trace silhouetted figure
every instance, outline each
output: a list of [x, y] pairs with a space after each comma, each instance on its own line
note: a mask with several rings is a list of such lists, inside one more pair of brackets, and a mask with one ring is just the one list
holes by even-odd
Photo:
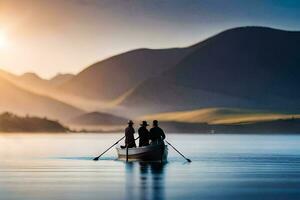
[[147, 126], [149, 126], [146, 121], [143, 121], [141, 125], [140, 123], [141, 127], [138, 129], [139, 139], [139, 147], [145, 146], [149, 145], [149, 134], [150, 134], [147, 128]]
[[153, 128], [150, 129], [150, 135], [151, 143], [161, 143], [165, 138], [165, 134], [163, 130], [159, 127], [158, 126], [158, 122], [159, 121], [155, 120], [153, 122]]
[[129, 148], [136, 147], [134, 136], [135, 131], [133, 127], [133, 123], [134, 124], [132, 120], [129, 120], [128, 125], [128, 126], [125, 130], [125, 146]]

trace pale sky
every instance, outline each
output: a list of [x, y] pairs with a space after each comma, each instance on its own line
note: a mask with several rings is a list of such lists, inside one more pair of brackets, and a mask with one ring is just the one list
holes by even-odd
[[181, 47], [191, 45], [225, 29], [239, 26], [252, 25], [266, 26], [291, 30], [300, 30], [300, 1], [294, 0], [184, 0], [0, 0], [0, 68], [19, 74], [29, 71], [35, 72], [44, 77], [48, 78], [60, 72], [64, 73], [68, 72], [77, 73], [92, 63], [125, 51], [143, 47], [156, 48]]

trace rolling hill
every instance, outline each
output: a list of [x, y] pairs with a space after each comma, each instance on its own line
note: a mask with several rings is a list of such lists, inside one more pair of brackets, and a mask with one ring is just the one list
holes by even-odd
[[300, 134], [300, 119], [294, 118], [289, 119], [281, 119], [266, 121], [259, 121], [250, 123], [232, 124], [218, 124], [196, 123], [170, 122], [163, 122], [159, 124], [163, 127], [166, 132], [177, 133], [195, 133], [200, 134], [198, 133], [205, 134]]
[[0, 132], [23, 132], [21, 133], [28, 132], [48, 132], [46, 133], [53, 132], [66, 132], [70, 131], [70, 130], [59, 123], [59, 122], [47, 119], [48, 118], [31, 117], [27, 116], [25, 117], [21, 117], [8, 112], [0, 114]]
[[[54, 78], [53, 80], [63, 80], [62, 82], [58, 81], [54, 88], [49, 89], [49, 81], [46, 83], [30, 73], [18, 79], [19, 87], [26, 85], [31, 85], [30, 91], [48, 96], [71, 105], [90, 112], [97, 110], [125, 115], [129, 117], [161, 112], [181, 111], [212, 107], [220, 107], [271, 110], [279, 113], [288, 111], [300, 112], [300, 94], [298, 90], [300, 70], [299, 66], [300, 60], [300, 32], [294, 31], [286, 31], [262, 27], [242, 27], [224, 31], [192, 46], [184, 48], [162, 49], [139, 49], [123, 53], [91, 65], [75, 76], [63, 76]], [[31, 75], [31, 84], [27, 79]]]
[[92, 113], [86, 113], [76, 117], [70, 120], [69, 123], [75, 125], [88, 125], [92, 126], [103, 125], [126, 125], [128, 119], [120, 117], [106, 113], [94, 112], [90, 112]]
[[68, 81], [75, 76], [71, 74], [58, 74], [49, 80], [48, 79], [44, 79], [40, 77], [34, 73], [26, 73], [22, 75], [16, 75], [0, 69], [0, 77], [7, 80], [15, 85], [20, 88], [27, 91], [40, 95], [49, 97], [58, 101], [63, 102], [77, 108], [84, 110], [93, 111], [105, 107], [101, 102], [79, 97], [74, 95], [68, 94], [63, 91], [58, 89], [60, 85], [61, 85]]
[[16, 75], [6, 71], [0, 69], [0, 77], [4, 78], [10, 81], [19, 86], [37, 93], [48, 93], [44, 91], [46, 90], [49, 94], [49, 90], [51, 91], [55, 91], [57, 86], [58, 86], [68, 81], [74, 77], [74, 75], [72, 74], [58, 74], [50, 79], [44, 79], [38, 76], [37, 74], [30, 72], [25, 73], [21, 75]]
[[112, 57], [94, 64], [90, 66], [78, 74], [73, 78], [60, 86], [60, 90], [72, 95], [95, 100], [106, 101], [110, 101], [115, 99], [132, 89], [144, 81], [152, 77], [154, 77], [160, 74], [166, 70], [172, 67], [188, 53], [191, 49], [180, 49], [175, 48], [173, 49], [161, 49], [156, 50], [150, 49], [139, 49], [131, 51], [118, 55]]
[[184, 111], [164, 113], [143, 116], [139, 119], [149, 120], [153, 120], [155, 119], [164, 122], [169, 122], [192, 123], [198, 123], [219, 124], [235, 124], [250, 123], [254, 123], [268, 121], [272, 121], [280, 119], [285, 119], [300, 118], [300, 114], [276, 113], [270, 112], [262, 110], [253, 110], [230, 108], [206, 108], [204, 109], [195, 110], [189, 111]]
[[83, 113], [83, 111], [67, 104], [46, 96], [37, 94], [33, 92], [24, 89], [18, 86], [12, 82], [0, 76], [0, 112], [5, 112], [7, 111], [22, 115], [31, 114], [29, 115], [40, 116], [42, 117], [46, 116], [53, 119], [65, 120]]
[[[27, 73], [21, 76], [0, 72], [0, 84], [1, 94], [0, 111], [10, 111], [20, 114], [28, 113], [40, 116], [74, 119], [74, 116], [80, 116], [77, 122], [87, 119], [84, 123], [97, 119], [94, 123], [100, 123], [106, 120], [99, 111], [117, 114], [128, 117], [138, 117], [146, 115], [148, 119], [156, 118], [165, 121], [171, 120], [180, 123], [202, 123], [221, 124], [264, 121], [291, 118], [290, 113], [300, 113], [300, 94], [297, 89], [300, 84], [300, 32], [294, 31], [286, 31], [262, 27], [242, 27], [224, 31], [192, 46], [184, 48], [160, 49], [139, 49], [123, 53], [93, 64], [76, 75], [59, 75], [50, 80], [45, 80], [32, 73]], [[85, 115], [83, 111], [94, 112]], [[166, 113], [164, 114], [150, 115], [156, 113]]]
[[53, 87], [57, 87], [72, 79], [75, 75], [71, 74], [59, 74], [61, 73], [58, 74], [50, 79], [49, 81], [50, 83]]
[[157, 76], [150, 78], [142, 83], [124, 99], [121, 105], [137, 111], [141, 114], [148, 113], [205, 108], [210, 107], [218, 107], [241, 108], [300, 112], [300, 95], [298, 87], [300, 84], [300, 53], [300, 32], [286, 31], [261, 27], [244, 27], [227, 30], [191, 47], [193, 49], [176, 64]]

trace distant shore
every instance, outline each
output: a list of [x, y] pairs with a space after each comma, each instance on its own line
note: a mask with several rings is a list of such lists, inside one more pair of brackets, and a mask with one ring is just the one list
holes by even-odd
[[[168, 121], [161, 121], [160, 126], [164, 129], [166, 133], [175, 133], [210, 134], [300, 134], [300, 119], [296, 118], [291, 118], [289, 119], [281, 119], [266, 121], [250, 122], [246, 123], [226, 124], [193, 123]], [[44, 118], [26, 116], [22, 117], [7, 112], [0, 115], [0, 133], [93, 133], [97, 134], [110, 133], [123, 133], [124, 129], [126, 125], [108, 126], [99, 126], [98, 128], [94, 126], [88, 127], [68, 127], [57, 121]], [[135, 129], [139, 128], [136, 125]]]
[[71, 130], [63, 125], [57, 121], [44, 118], [27, 116], [23, 117], [7, 112], [0, 114], [0, 132], [11, 133], [24, 132], [22, 133], [28, 132], [32, 133], [39, 132], [49, 132], [53, 133], [60, 132], [70, 132]]

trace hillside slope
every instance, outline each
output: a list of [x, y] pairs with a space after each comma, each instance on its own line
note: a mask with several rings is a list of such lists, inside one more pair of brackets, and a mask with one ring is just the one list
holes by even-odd
[[33, 73], [26, 73], [22, 75], [16, 75], [0, 69], [0, 77], [7, 80], [12, 83], [19, 88], [32, 93], [48, 97], [80, 109], [93, 111], [96, 110], [101, 109], [106, 106], [99, 101], [95, 101], [77, 96], [72, 95], [58, 89], [58, 87], [68, 81], [75, 76], [71, 74], [58, 74], [49, 80], [44, 79]]
[[202, 42], [191, 47], [195, 48], [177, 64], [163, 73], [140, 84], [121, 104], [126, 107], [137, 110], [142, 110], [141, 113], [194, 109], [209, 107], [232, 107], [258, 109], [267, 109], [285, 111], [300, 111], [300, 94], [298, 91], [298, 85], [300, 85], [300, 53], [300, 32], [292, 32], [260, 27], [245, 27], [228, 30], [223, 32]]
[[231, 124], [252, 123], [266, 121], [271, 121], [281, 119], [285, 119], [300, 118], [300, 114], [276, 113], [260, 110], [235, 109], [233, 108], [207, 108], [203, 109], [188, 111], [182, 111], [178, 112], [162, 113], [144, 116], [139, 119], [151, 120], [155, 119], [164, 122], [173, 121], [171, 122], [192, 123], [197, 123], [220, 124]]
[[36, 94], [19, 87], [5, 78], [0, 77], [0, 112], [4, 112], [9, 111], [18, 114], [24, 115], [28, 114], [42, 117], [46, 116], [50, 118], [55, 119], [65, 120], [83, 113], [81, 110], [67, 104], [45, 96]]
[[130, 51], [107, 59], [94, 64], [84, 70], [69, 81], [62, 85], [60, 89], [66, 93], [82, 97], [96, 100], [107, 101], [113, 100], [122, 95], [142, 82], [150, 78], [158, 75], [178, 63], [191, 49], [164, 49], [160, 50], [144, 49], [138, 49], [136, 50]]
[[53, 87], [58, 87], [63, 84], [72, 79], [75, 75], [71, 74], [62, 74], [60, 73], [50, 79], [49, 82]]
[[27, 132], [31, 132], [29, 133], [36, 132], [65, 132], [70, 131], [70, 130], [59, 123], [59, 122], [51, 120], [45, 118], [31, 117], [27, 116], [25, 117], [21, 117], [7, 112], [5, 113], [0, 114], [0, 132], [23, 132], [21, 133]]
[[113, 115], [106, 113], [94, 112], [90, 112], [92, 113], [86, 113], [76, 117], [70, 120], [69, 123], [75, 125], [94, 125], [92, 126], [101, 125], [123, 125], [127, 123], [128, 121], [128, 119]]

